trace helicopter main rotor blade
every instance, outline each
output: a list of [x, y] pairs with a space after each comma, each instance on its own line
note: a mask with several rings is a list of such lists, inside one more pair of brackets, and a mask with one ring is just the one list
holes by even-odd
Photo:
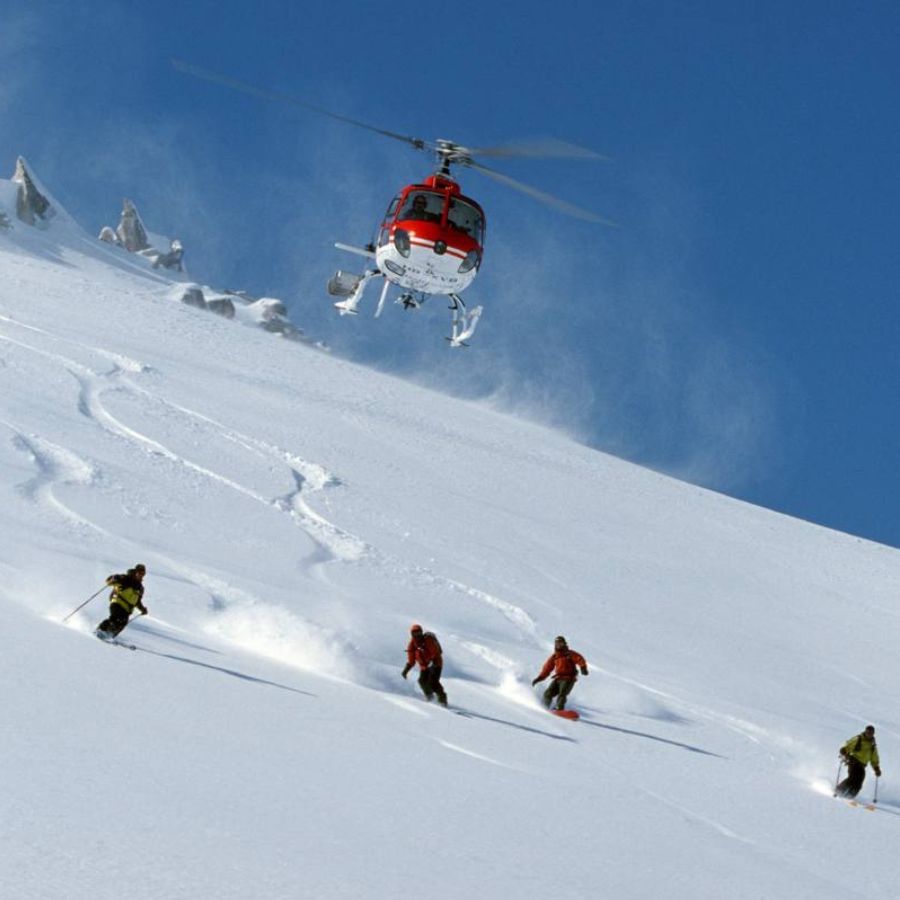
[[498, 146], [478, 148], [465, 148], [469, 156], [504, 158], [544, 158], [589, 159], [609, 161], [609, 157], [577, 145], [552, 138], [517, 141]]
[[576, 218], [597, 223], [618, 227], [618, 223], [602, 217], [516, 180], [478, 163], [471, 162], [470, 167], [499, 182], [528, 195], [536, 200]]
[[406, 143], [420, 150], [432, 150], [432, 145], [423, 140], [403, 135], [375, 127], [363, 122], [336, 113], [286, 94], [258, 87], [224, 75], [207, 70], [178, 59], [172, 58], [171, 63], [176, 70], [188, 75], [266, 100], [276, 101], [308, 110], [327, 117]]

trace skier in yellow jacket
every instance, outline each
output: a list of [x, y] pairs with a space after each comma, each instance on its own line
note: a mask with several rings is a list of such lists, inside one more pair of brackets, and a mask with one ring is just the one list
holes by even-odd
[[855, 798], [864, 783], [866, 765], [871, 764], [877, 778], [881, 776], [880, 762], [875, 737], [875, 727], [868, 724], [863, 732], [849, 739], [841, 749], [840, 754], [846, 763], [848, 770], [848, 776], [836, 787], [836, 796]]
[[105, 582], [113, 587], [108, 618], [101, 623], [96, 630], [97, 636], [107, 640], [114, 638], [123, 630], [136, 607], [143, 616], [149, 612], [142, 602], [144, 591], [142, 582], [146, 571], [144, 564], [137, 564], [133, 569], [129, 569], [125, 574], [115, 574], [108, 577]]

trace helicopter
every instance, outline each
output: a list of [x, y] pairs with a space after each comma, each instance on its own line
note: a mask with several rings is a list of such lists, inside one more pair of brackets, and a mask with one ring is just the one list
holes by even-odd
[[339, 114], [288, 95], [265, 89], [174, 59], [171, 64], [180, 72], [262, 98], [297, 106], [404, 143], [418, 151], [433, 154], [437, 164], [433, 173], [417, 183], [405, 185], [392, 198], [371, 242], [361, 248], [336, 241], [335, 248], [366, 258], [370, 263], [360, 275], [338, 270], [326, 284], [329, 295], [340, 298], [333, 304], [340, 315], [356, 315], [367, 286], [373, 280], [384, 279], [374, 317], [380, 317], [392, 287], [400, 288], [396, 302], [405, 309], [418, 309], [431, 295], [443, 295], [449, 298], [451, 334], [446, 339], [451, 347], [467, 346], [479, 322], [483, 306], [467, 307], [460, 294], [472, 284], [483, 262], [486, 227], [485, 210], [472, 198], [463, 194], [451, 171], [451, 166], [468, 167], [556, 209], [583, 220], [610, 225], [616, 223], [513, 179], [481, 163], [477, 158], [558, 158], [607, 160], [605, 156], [570, 143], [552, 139], [507, 144], [494, 147], [469, 148], [448, 139], [429, 140], [405, 136]]

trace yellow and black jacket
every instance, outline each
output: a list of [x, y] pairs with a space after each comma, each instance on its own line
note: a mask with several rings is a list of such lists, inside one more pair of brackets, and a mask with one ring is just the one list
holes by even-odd
[[874, 738], [868, 738], [862, 733], [849, 739], [842, 748], [841, 752], [845, 757], [854, 759], [864, 767], [870, 763], [874, 769], [879, 770], [880, 764], [877, 747]]
[[144, 587], [133, 572], [123, 574], [115, 574], [107, 577], [107, 583], [113, 587], [113, 591], [110, 597], [110, 603], [119, 605], [130, 615], [136, 606], [143, 610], [142, 598], [144, 591]]

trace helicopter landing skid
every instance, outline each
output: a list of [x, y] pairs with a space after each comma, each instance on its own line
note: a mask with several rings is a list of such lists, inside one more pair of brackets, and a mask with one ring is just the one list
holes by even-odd
[[[381, 316], [391, 283], [379, 269], [370, 269], [360, 275], [338, 271], [328, 284], [328, 292], [333, 296], [343, 297], [333, 305], [341, 316], [359, 314], [359, 307], [368, 282], [375, 278], [384, 278], [384, 283], [375, 313], [376, 318]], [[483, 309], [480, 305], [468, 310], [464, 302], [458, 294], [450, 293], [451, 335], [446, 338], [451, 347], [467, 346], [475, 331]], [[418, 310], [428, 297], [425, 293], [406, 290], [394, 301], [405, 309]]]
[[468, 311], [463, 300], [456, 294], [448, 294], [451, 301], [451, 336], [446, 339], [452, 347], [468, 346], [467, 342], [474, 333], [483, 310], [483, 307], [479, 305]]
[[[368, 281], [375, 277], [382, 277], [382, 273], [378, 269], [368, 271], [359, 277], [346, 299], [333, 303], [341, 316], [350, 314], [358, 315], [358, 308]], [[340, 272], [331, 283], [338, 282], [334, 290], [329, 286], [330, 293], [341, 293], [339, 280]]]

